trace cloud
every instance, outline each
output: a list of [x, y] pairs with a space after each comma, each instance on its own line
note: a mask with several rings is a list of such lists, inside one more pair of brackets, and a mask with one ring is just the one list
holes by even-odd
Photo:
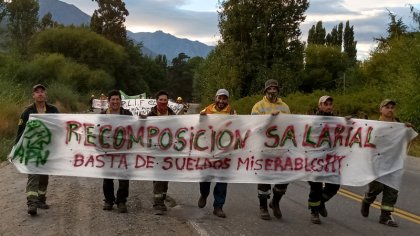
[[[126, 20], [127, 29], [133, 32], [153, 32], [159, 30], [169, 33], [181, 38], [187, 38], [191, 40], [197, 40], [214, 46], [219, 38], [217, 6], [218, 0], [125, 0], [126, 7], [130, 13]], [[420, 0], [315, 0], [311, 0], [309, 8], [306, 13], [307, 17], [305, 22], [301, 24], [302, 40], [306, 41], [309, 28], [321, 19], [328, 33], [331, 31], [332, 27], [340, 22], [345, 23], [348, 19], [353, 26], [354, 24], [355, 38], [358, 42], [358, 58], [367, 58], [369, 48], [375, 45], [373, 38], [387, 35], [386, 30], [389, 21], [387, 9], [401, 17], [406, 24], [410, 24], [409, 11], [409, 3], [420, 6]], [[62, 0], [62, 1], [73, 4], [88, 14], [92, 14], [97, 5], [96, 3], [89, 0]]]

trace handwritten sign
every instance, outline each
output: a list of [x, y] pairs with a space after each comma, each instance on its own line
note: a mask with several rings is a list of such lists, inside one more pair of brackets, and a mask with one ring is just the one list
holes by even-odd
[[215, 181], [238, 183], [284, 183], [298, 180], [311, 181], [319, 181], [356, 186], [364, 185], [376, 179], [394, 175], [398, 177], [389, 178], [388, 182], [397, 188], [400, 176], [395, 174], [402, 171], [408, 142], [416, 136], [416, 132], [400, 123], [353, 119], [347, 122], [344, 118], [300, 115], [262, 115], [258, 116], [242, 115], [235, 116], [221, 115], [194, 115], [151, 117], [145, 119], [129, 116], [90, 114], [31, 114], [28, 124], [22, 137], [10, 154], [10, 158], [20, 172], [42, 174], [140, 180], [165, 180], [186, 182]]
[[[131, 111], [133, 115], [138, 116], [143, 115], [147, 115], [150, 111], [152, 107], [156, 106], [156, 100], [154, 99], [122, 99], [122, 107]], [[93, 102], [93, 106], [94, 108], [103, 109], [107, 109], [108, 107], [108, 101], [106, 100], [94, 99]], [[169, 101], [168, 103], [168, 107], [170, 107], [176, 114], [180, 111], [182, 110], [183, 106], [182, 104], [178, 104], [174, 102]]]

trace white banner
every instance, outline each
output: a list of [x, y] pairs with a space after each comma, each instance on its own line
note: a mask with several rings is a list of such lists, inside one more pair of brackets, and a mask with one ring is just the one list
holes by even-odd
[[[156, 100], [154, 99], [122, 99], [122, 107], [129, 110], [134, 114], [132, 115], [139, 116], [140, 114], [144, 115], [147, 115], [150, 111], [152, 107], [156, 106]], [[107, 109], [108, 107], [108, 102], [109, 101], [105, 100], [94, 99], [93, 102], [93, 108], [103, 109]], [[182, 104], [178, 104], [174, 102], [169, 101], [168, 106], [177, 114], [182, 110], [183, 106]]]
[[195, 115], [152, 117], [141, 119], [132, 116], [88, 114], [31, 114], [22, 138], [13, 149], [9, 157], [20, 172], [41, 174], [139, 180], [160, 180], [185, 182], [216, 181], [234, 183], [285, 183], [298, 180], [322, 181], [355, 186], [364, 185], [380, 177], [393, 176], [389, 182], [397, 189], [401, 176], [395, 173], [402, 172], [408, 142], [416, 136], [416, 132], [400, 123], [353, 119], [349, 121], [339, 117], [332, 117], [297, 115], [261, 115], [257, 116], [243, 115], [232, 116], [226, 115]]

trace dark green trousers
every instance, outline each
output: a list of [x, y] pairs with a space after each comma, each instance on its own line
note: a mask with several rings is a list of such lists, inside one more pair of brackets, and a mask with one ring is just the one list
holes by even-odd
[[398, 190], [395, 189], [377, 181], [374, 181], [369, 184], [369, 188], [367, 192], [365, 193], [365, 197], [363, 201], [366, 203], [371, 204], [375, 201], [376, 197], [382, 192], [383, 195], [381, 209], [387, 211], [394, 211], [394, 206], [397, 200], [398, 196]]

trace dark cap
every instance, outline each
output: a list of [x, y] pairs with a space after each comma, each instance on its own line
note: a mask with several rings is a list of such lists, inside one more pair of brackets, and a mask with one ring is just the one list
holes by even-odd
[[41, 89], [46, 90], [46, 87], [44, 85], [40, 84], [37, 84], [33, 86], [32, 91], [33, 92], [34, 92], [39, 88], [43, 88]]
[[379, 107], [380, 109], [385, 106], [389, 104], [391, 104], [395, 106], [396, 104], [396, 102], [394, 100], [390, 99], [386, 99], [381, 102]]
[[266, 90], [270, 87], [276, 87], [277, 89], [278, 90], [279, 90], [279, 86], [277, 81], [273, 79], [270, 79], [265, 82], [265, 87], [264, 92], [266, 92]]

